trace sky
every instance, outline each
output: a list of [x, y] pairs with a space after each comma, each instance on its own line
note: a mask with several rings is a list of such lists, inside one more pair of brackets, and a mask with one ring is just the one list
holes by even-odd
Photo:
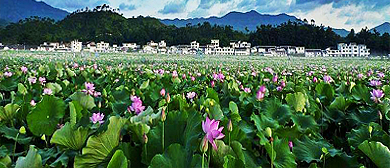
[[284, 13], [295, 16], [301, 19], [305, 19], [309, 20], [314, 19], [317, 25], [330, 26], [336, 28], [343, 28], [349, 30], [353, 28], [358, 31], [365, 27], [372, 28], [390, 20], [390, 0], [68, 0], [64, 1], [60, 0], [41, 0], [52, 6], [70, 12], [87, 7], [92, 8], [105, 3], [114, 8], [119, 8], [121, 13], [126, 17], [136, 17], [140, 15], [166, 19], [172, 19], [177, 18], [181, 19], [199, 17], [222, 16], [232, 11], [246, 12], [251, 10], [255, 10], [262, 14], [277, 14]]

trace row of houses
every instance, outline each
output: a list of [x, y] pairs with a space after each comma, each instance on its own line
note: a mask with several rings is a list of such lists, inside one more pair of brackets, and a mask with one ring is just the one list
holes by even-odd
[[[196, 40], [187, 45], [167, 46], [167, 43], [163, 40], [159, 42], [151, 41], [141, 47], [135, 43], [123, 43], [121, 47], [115, 44], [111, 45], [103, 41], [97, 43], [93, 42], [83, 43], [77, 40], [72, 41], [70, 44], [60, 43], [49, 43], [45, 42], [35, 49], [31, 48], [29, 49], [33, 51], [45, 51], [68, 52], [82, 52], [80, 51], [89, 52], [137, 52], [151, 54], [170, 54], [193, 55], [197, 54], [216, 55], [251, 55], [274, 56], [282, 57], [285, 56], [294, 56], [317, 57], [365, 57], [370, 55], [370, 49], [368, 49], [366, 45], [353, 43], [348, 44], [344, 43], [339, 43], [336, 49], [332, 48], [328, 48], [324, 50], [320, 49], [306, 49], [305, 47], [289, 46], [256, 46], [252, 47], [250, 43], [242, 41], [231, 41], [229, 47], [221, 47], [219, 39], [212, 39], [210, 43], [202, 47]], [[0, 42], [0, 49], [7, 49], [1, 43]]]

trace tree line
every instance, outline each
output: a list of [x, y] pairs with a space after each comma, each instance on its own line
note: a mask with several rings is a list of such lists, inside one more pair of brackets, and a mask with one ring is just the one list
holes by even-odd
[[357, 33], [352, 30], [348, 36], [344, 38], [339, 36], [329, 27], [319, 26], [305, 22], [287, 22], [278, 26], [264, 25], [258, 26], [256, 31], [248, 32], [235, 31], [232, 26], [226, 26], [212, 25], [207, 22], [195, 25], [188, 25], [184, 27], [177, 27], [162, 24], [158, 19], [143, 16], [128, 18], [123, 17], [118, 11], [108, 7], [100, 8], [80, 10], [69, 15], [62, 20], [57, 22], [48, 18], [33, 17], [22, 20], [16, 23], [11, 23], [7, 26], [0, 29], [0, 41], [4, 44], [15, 44], [38, 45], [44, 42], [69, 42], [76, 39], [83, 42], [88, 42], [92, 41], [96, 42], [103, 41], [113, 44], [121, 44], [125, 42], [134, 42], [142, 45], [152, 40], [157, 41], [164, 40], [170, 45], [188, 44], [194, 40], [198, 41], [201, 45], [209, 44], [211, 39], [219, 39], [222, 46], [228, 46], [231, 40], [238, 40], [251, 42], [252, 46], [263, 45], [275, 45], [279, 46], [284, 45], [304, 46], [307, 48], [315, 48], [324, 49], [328, 47], [336, 47], [337, 43], [342, 42], [355, 42], [361, 44], [365, 44], [375, 53], [381, 54], [390, 53], [390, 36], [387, 32], [382, 35], [375, 31], [372, 32], [366, 28]]

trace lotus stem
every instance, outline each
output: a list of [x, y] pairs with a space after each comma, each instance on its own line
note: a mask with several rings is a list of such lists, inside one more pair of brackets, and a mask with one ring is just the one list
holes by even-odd
[[271, 141], [271, 158], [270, 156], [271, 160], [271, 168], [273, 168], [273, 141]]
[[16, 148], [18, 137], [20, 133], [18, 132], [15, 140], [13, 152], [13, 157], [12, 155], [13, 159], [14, 160], [16, 149]]
[[165, 123], [163, 120], [162, 125], [162, 149], [163, 153], [165, 149], [164, 143], [164, 139], [165, 129]]
[[203, 152], [202, 157], [202, 168], [204, 168], [204, 158], [205, 152]]

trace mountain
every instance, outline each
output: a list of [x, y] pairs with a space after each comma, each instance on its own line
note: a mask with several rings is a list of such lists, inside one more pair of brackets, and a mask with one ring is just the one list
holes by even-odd
[[344, 29], [341, 29], [333, 28], [332, 30], [337, 34], [342, 37], [345, 37], [351, 32]]
[[383, 34], [387, 32], [388, 33], [390, 33], [390, 23], [388, 22], [386, 22], [370, 30], [373, 31], [374, 29], [381, 34]]
[[68, 13], [66, 11], [52, 7], [44, 2], [40, 1], [40, 2], [33, 0], [0, 0], [0, 18], [9, 22], [17, 22], [22, 19], [27, 18], [31, 16], [47, 17], [51, 18], [55, 20], [60, 20], [64, 18]]
[[260, 14], [254, 10], [244, 13], [238, 12], [231, 12], [221, 17], [217, 17], [213, 16], [208, 18], [204, 18], [178, 19], [169, 20], [171, 19], [165, 19], [159, 20], [163, 23], [167, 25], [174, 25], [178, 27], [184, 27], [188, 24], [196, 25], [200, 23], [207, 22], [211, 24], [224, 25], [228, 25], [232, 26], [236, 30], [245, 31], [246, 26], [250, 31], [256, 31], [256, 26], [261, 25], [279, 25], [286, 22], [291, 21], [295, 21], [298, 19], [294, 16], [291, 16], [286, 14], [272, 15], [264, 14]]

